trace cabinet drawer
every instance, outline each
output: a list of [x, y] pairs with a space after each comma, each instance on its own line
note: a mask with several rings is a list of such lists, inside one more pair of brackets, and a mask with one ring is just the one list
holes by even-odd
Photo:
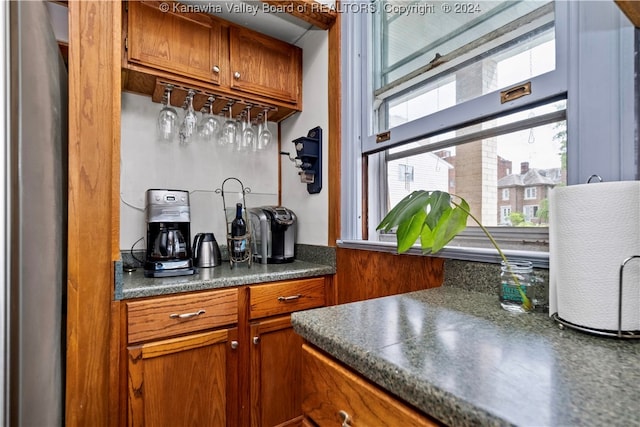
[[268, 284], [250, 286], [250, 318], [252, 319], [287, 313], [321, 306], [325, 305], [325, 279], [321, 277], [317, 278], [299, 280]]
[[344, 421], [343, 417], [348, 415], [349, 421], [344, 424], [355, 426], [436, 426], [440, 424], [393, 397], [380, 388], [347, 369], [342, 365], [307, 345], [303, 345], [302, 375], [303, 381], [303, 411], [306, 417], [310, 418], [320, 427], [338, 425]]
[[131, 343], [167, 337], [237, 323], [238, 319], [238, 293], [237, 288], [223, 290], [157, 298], [141, 301], [131, 301], [126, 303], [128, 331], [127, 342]]

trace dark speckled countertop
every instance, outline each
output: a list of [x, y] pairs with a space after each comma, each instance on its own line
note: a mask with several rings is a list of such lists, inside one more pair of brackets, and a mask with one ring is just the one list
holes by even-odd
[[200, 269], [195, 275], [160, 278], [144, 278], [143, 269], [138, 269], [132, 273], [123, 273], [121, 289], [116, 288], [116, 299], [123, 299], [135, 298], [228, 287], [317, 276], [335, 274], [335, 267], [297, 260], [292, 263], [280, 264], [254, 264], [249, 268], [246, 263], [239, 264], [232, 269], [227, 261], [220, 266], [213, 268]]
[[443, 285], [439, 288], [348, 304], [293, 313], [292, 320], [295, 331], [306, 339], [390, 392], [446, 424], [456, 426], [501, 425], [544, 426], [640, 426], [640, 342], [599, 337], [572, 330], [562, 330], [544, 313], [513, 314], [501, 309], [496, 296]]
[[[335, 274], [335, 248], [331, 247], [297, 244], [295, 248], [296, 259], [293, 263], [275, 264], [259, 264], [255, 263], [249, 268], [247, 263], [239, 263], [232, 270], [228, 260], [216, 267], [201, 269], [192, 275], [161, 278], [148, 278], [144, 277], [142, 265], [138, 261], [144, 256], [144, 252], [138, 254], [138, 259], [127, 253], [123, 253], [123, 260], [114, 262], [115, 287], [115, 299], [119, 300], [221, 288], [327, 275]], [[123, 272], [123, 264], [133, 265], [136, 269], [133, 273]], [[223, 261], [226, 259], [226, 247], [222, 246]]]

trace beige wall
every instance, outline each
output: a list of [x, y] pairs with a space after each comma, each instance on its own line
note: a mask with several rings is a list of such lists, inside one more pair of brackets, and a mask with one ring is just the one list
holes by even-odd
[[281, 150], [289, 152], [294, 156], [295, 150], [292, 141], [301, 136], [306, 136], [309, 130], [317, 126], [321, 126], [323, 130], [323, 188], [319, 194], [308, 194], [306, 185], [300, 182], [297, 169], [284, 155], [282, 159], [281, 177], [282, 181], [282, 205], [292, 209], [298, 217], [297, 242], [305, 244], [318, 245], [327, 245], [328, 233], [328, 171], [328, 84], [328, 32], [319, 30], [311, 30], [304, 35], [298, 44], [303, 50], [303, 111], [284, 121], [281, 126], [282, 138], [282, 145]]

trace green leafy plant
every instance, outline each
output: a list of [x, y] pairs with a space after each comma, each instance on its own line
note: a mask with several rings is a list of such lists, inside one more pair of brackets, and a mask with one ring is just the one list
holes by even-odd
[[401, 200], [383, 219], [377, 227], [377, 230], [390, 231], [396, 227], [397, 249], [398, 253], [403, 253], [410, 249], [416, 241], [420, 238], [422, 252], [435, 254], [439, 251], [457, 235], [466, 228], [468, 217], [475, 221], [496, 249], [504, 262], [513, 278], [522, 299], [522, 305], [525, 310], [530, 310], [532, 305], [517, 277], [511, 270], [510, 263], [491, 234], [471, 212], [468, 203], [461, 197], [442, 191], [434, 191], [416, 190]]

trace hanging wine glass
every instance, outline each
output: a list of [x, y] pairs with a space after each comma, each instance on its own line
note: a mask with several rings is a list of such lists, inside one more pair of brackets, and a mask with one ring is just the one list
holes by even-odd
[[253, 146], [255, 142], [257, 136], [255, 131], [252, 126], [250, 114], [252, 106], [248, 106], [246, 110], [246, 121], [244, 124], [244, 129], [242, 133], [242, 138], [240, 142], [240, 151], [246, 151], [250, 150]]
[[179, 134], [180, 138], [180, 143], [184, 145], [190, 142], [191, 138], [196, 131], [197, 123], [197, 116], [193, 107], [193, 98], [195, 94], [195, 90], [189, 90], [186, 100], [187, 107], [184, 119], [183, 119]]
[[227, 141], [223, 134], [223, 130], [225, 121], [226, 119], [226, 115], [228, 108], [226, 105], [223, 109], [222, 108], [218, 114], [217, 119], [217, 120], [219, 124], [219, 129], [216, 138], [217, 143], [221, 146], [225, 146], [227, 143]]
[[237, 130], [236, 123], [232, 116], [232, 106], [236, 102], [232, 100], [227, 104], [228, 112], [228, 118], [224, 123], [222, 129], [222, 134], [221, 138], [225, 141], [224, 144], [228, 146], [233, 147], [236, 141]]
[[157, 120], [157, 135], [159, 140], [165, 142], [170, 142], [174, 141], [178, 130], [178, 115], [175, 109], [171, 106], [170, 97], [173, 86], [168, 84], [165, 88], [165, 93], [163, 99], [164, 105], [159, 114]]
[[213, 103], [215, 99], [213, 96], [210, 96], [207, 101], [204, 108], [206, 110], [203, 113], [200, 123], [198, 126], [198, 133], [201, 138], [204, 142], [212, 142], [218, 138], [218, 134], [220, 130], [220, 124], [217, 119], [213, 112]]
[[272, 134], [268, 127], [268, 121], [267, 117], [268, 109], [266, 108], [264, 112], [262, 129], [258, 137], [257, 146], [258, 150], [265, 150], [270, 143], [272, 139]]

